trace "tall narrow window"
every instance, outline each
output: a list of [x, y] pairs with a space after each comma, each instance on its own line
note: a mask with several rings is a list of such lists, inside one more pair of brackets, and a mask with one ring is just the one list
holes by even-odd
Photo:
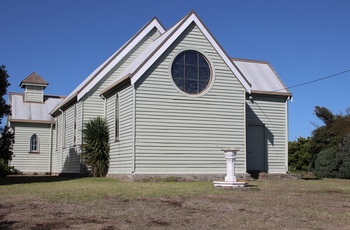
[[119, 140], [120, 128], [120, 117], [119, 119], [120, 113], [120, 108], [119, 95], [117, 92], [116, 96], [115, 105], [115, 140]]
[[57, 151], [58, 147], [58, 137], [59, 139], [58, 132], [58, 120], [59, 119], [55, 118], [55, 135], [56, 133], [55, 137], [56, 141], [55, 139], [55, 146], [56, 144], [55, 148]]
[[62, 144], [63, 148], [66, 148], [66, 133], [67, 127], [66, 116], [66, 112], [63, 112], [63, 127], [62, 125], [63, 131], [63, 135], [62, 142], [63, 142]]
[[74, 145], [76, 145], [76, 136], [77, 122], [76, 123], [77, 118], [76, 109], [76, 104], [74, 107], [74, 118], [73, 133], [73, 137]]
[[30, 139], [30, 152], [39, 152], [39, 143], [38, 136], [35, 134], [33, 134]]

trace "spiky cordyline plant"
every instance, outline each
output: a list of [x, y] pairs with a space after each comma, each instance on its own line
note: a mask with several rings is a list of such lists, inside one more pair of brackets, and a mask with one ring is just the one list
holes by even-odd
[[108, 173], [109, 163], [109, 149], [110, 151], [109, 142], [109, 132], [107, 122], [103, 117], [98, 117], [84, 123], [83, 134], [82, 155], [82, 159], [84, 164], [91, 170], [89, 175], [96, 177], [104, 177]]

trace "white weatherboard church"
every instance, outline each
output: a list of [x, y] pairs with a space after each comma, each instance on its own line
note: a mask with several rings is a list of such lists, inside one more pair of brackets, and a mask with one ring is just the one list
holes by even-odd
[[82, 173], [84, 169], [80, 159], [83, 123], [98, 116], [105, 117], [108, 121], [110, 136], [110, 158], [109, 175], [213, 175], [226, 174], [226, 165], [222, 148], [232, 147], [240, 149], [237, 155], [236, 173], [241, 174], [252, 172], [284, 173], [288, 172], [288, 101], [292, 96], [268, 62], [238, 59], [229, 57], [194, 11], [190, 12], [167, 31], [156, 18], [152, 19], [118, 50], [103, 63], [66, 97], [44, 95], [44, 90], [48, 83], [34, 72], [21, 82], [24, 93], [10, 93], [9, 98], [13, 111], [8, 120], [9, 124], [15, 131], [14, 157], [11, 164], [23, 172], [52, 173]]

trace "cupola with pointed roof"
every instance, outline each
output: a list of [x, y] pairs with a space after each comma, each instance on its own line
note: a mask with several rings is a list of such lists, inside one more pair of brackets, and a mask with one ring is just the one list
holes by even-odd
[[27, 102], [36, 102], [43, 103], [44, 101], [44, 89], [48, 86], [46, 85], [50, 84], [36, 73], [34, 72], [31, 74], [23, 80], [21, 82], [19, 87], [24, 88], [24, 101]]

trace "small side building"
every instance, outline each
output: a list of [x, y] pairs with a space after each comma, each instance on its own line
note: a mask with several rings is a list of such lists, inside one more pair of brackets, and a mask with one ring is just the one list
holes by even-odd
[[234, 58], [232, 58], [233, 63], [237, 66], [247, 79], [252, 85], [250, 94], [246, 93], [246, 151], [247, 163], [246, 167], [248, 172], [252, 174], [261, 172], [278, 173], [284, 173], [288, 171], [288, 101], [292, 95], [282, 81], [269, 62]]
[[12, 127], [15, 133], [15, 142], [13, 150], [14, 154], [11, 165], [25, 173], [42, 173], [51, 172], [51, 157], [53, 149], [53, 145], [55, 140], [55, 119], [49, 114], [65, 97], [44, 94], [44, 90], [48, 86], [48, 82], [38, 75], [38, 74], [34, 72], [20, 82], [20, 87], [24, 89], [24, 93], [9, 93], [9, 104], [11, 105], [12, 113], [8, 118], [7, 123], [8, 126]]

